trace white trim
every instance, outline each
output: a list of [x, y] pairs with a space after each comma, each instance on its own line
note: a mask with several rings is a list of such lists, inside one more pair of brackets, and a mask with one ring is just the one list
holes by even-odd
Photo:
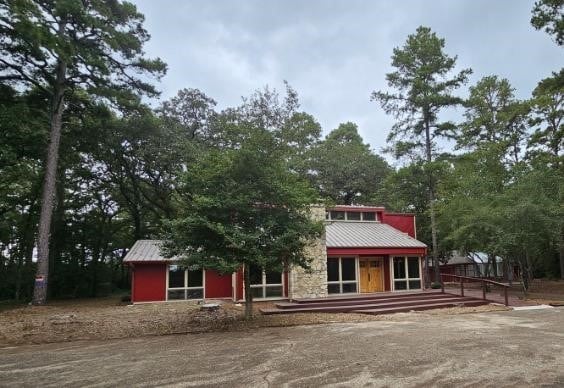
[[[205, 300], [206, 296], [205, 294], [206, 290], [206, 273], [205, 269], [202, 269], [202, 287], [187, 287], [188, 281], [188, 269], [184, 268], [184, 283], [185, 287], [177, 287], [169, 288], [169, 278], [170, 266], [178, 266], [178, 264], [172, 263], [168, 263], [166, 266], [166, 279], [165, 300], [166, 302], [179, 301], [190, 301]], [[169, 300], [169, 290], [185, 290], [185, 299], [175, 299]], [[202, 289], [202, 298], [186, 299], [186, 291], [191, 290], [196, 290], [198, 289]]]
[[[354, 256], [352, 255], [349, 256], [346, 255], [342, 256], [327, 256], [327, 262], [330, 259], [338, 259], [339, 266], [338, 273], [338, 281], [331, 281], [327, 280], [326, 283], [327, 291], [328, 295], [332, 295], [341, 294], [345, 295], [348, 294], [359, 294], [359, 255]], [[355, 280], [342, 280], [342, 259], [349, 259], [354, 259], [355, 265]], [[343, 292], [343, 284], [356, 284], [356, 292]], [[329, 293], [329, 285], [339, 285], [339, 293]]]
[[[286, 298], [284, 295], [285, 283], [285, 275], [284, 277], [285, 272], [284, 270], [280, 273], [281, 277], [281, 283], [266, 283], [266, 271], [263, 269], [262, 274], [261, 284], [251, 284], [249, 288], [262, 288], [263, 292], [262, 293], [263, 297], [253, 297], [253, 300], [265, 301], [272, 300], [278, 300]], [[266, 297], [266, 287], [281, 287], [282, 289], [281, 296]], [[245, 292], [244, 281], [245, 277], [243, 277], [243, 300], [245, 300]]]
[[[414, 256], [412, 255], [408, 256], [404, 256], [390, 255], [390, 274], [391, 290], [397, 292], [417, 290], [423, 290], [424, 288], [423, 280], [422, 275], [421, 256]], [[401, 290], [395, 290], [395, 280], [396, 282], [394, 267], [394, 258], [400, 258], [404, 259], [405, 272], [406, 278], [398, 278], [397, 281], [406, 281], [406, 288]], [[408, 264], [409, 258], [418, 258], [419, 278], [409, 278], [409, 269]], [[409, 281], [420, 281], [420, 288], [409, 288]]]

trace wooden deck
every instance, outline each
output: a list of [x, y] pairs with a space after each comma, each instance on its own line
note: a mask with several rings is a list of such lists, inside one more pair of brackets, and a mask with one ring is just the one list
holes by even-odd
[[343, 295], [311, 299], [299, 299], [288, 302], [280, 302], [275, 304], [275, 308], [263, 309], [259, 310], [264, 314], [280, 314], [317, 312], [340, 313], [347, 312], [369, 314], [383, 314], [460, 306], [477, 306], [490, 303], [488, 301], [469, 296], [461, 296], [434, 290], [428, 291], [367, 294]]

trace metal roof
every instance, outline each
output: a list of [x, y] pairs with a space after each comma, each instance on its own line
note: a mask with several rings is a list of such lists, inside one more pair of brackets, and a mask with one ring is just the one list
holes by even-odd
[[361, 222], [338, 221], [334, 222], [329, 222], [326, 226], [326, 246], [331, 248], [348, 247], [370, 247], [375, 248], [379, 247], [386, 248], [426, 248], [425, 244], [394, 228], [386, 224], [375, 222]]
[[172, 260], [166, 258], [162, 255], [160, 251], [160, 247], [163, 241], [161, 240], [139, 240], [134, 243], [134, 245], [126, 255], [123, 261], [126, 262], [144, 262], [163, 261], [167, 261]]

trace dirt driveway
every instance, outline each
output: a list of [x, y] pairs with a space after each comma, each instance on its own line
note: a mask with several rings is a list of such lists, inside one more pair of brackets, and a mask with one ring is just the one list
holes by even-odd
[[82, 341], [67, 343], [22, 346], [0, 349], [0, 386], [186, 386], [317, 386], [324, 385], [357, 386], [512, 386], [564, 386], [564, 307], [544, 310], [498, 312], [444, 316], [407, 315], [403, 321], [376, 321], [356, 323], [342, 323], [281, 328], [264, 328], [252, 331], [176, 335], [104, 341]]

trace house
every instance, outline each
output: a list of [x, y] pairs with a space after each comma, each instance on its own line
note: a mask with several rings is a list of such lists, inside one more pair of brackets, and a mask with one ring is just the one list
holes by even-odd
[[498, 278], [503, 278], [509, 280], [520, 279], [520, 269], [518, 265], [513, 264], [505, 265], [503, 258], [496, 256], [496, 271], [493, 270], [493, 264], [488, 263], [488, 255], [482, 252], [474, 252], [466, 254], [457, 251], [453, 251], [447, 262], [440, 264], [440, 272], [444, 274], [448, 274], [460, 276], [473, 277], [486, 277], [493, 278], [495, 272]]
[[[307, 251], [312, 260], [309, 272], [297, 266], [283, 272], [266, 272], [259, 268], [251, 268], [251, 290], [255, 299], [314, 298], [340, 294], [374, 293], [388, 291], [421, 290], [424, 284], [422, 264], [426, 251], [426, 245], [416, 239], [415, 215], [388, 212], [382, 207], [352, 206], [339, 206], [332, 208], [314, 207], [311, 215], [316, 219], [325, 221], [325, 231], [321, 238], [312, 242]], [[228, 299], [236, 301], [244, 299], [243, 273], [221, 274], [213, 270], [199, 269], [194, 270], [181, 268], [174, 260], [164, 258], [160, 252], [160, 240], [138, 240], [123, 260], [130, 267], [132, 275], [132, 303], [197, 299]]]

